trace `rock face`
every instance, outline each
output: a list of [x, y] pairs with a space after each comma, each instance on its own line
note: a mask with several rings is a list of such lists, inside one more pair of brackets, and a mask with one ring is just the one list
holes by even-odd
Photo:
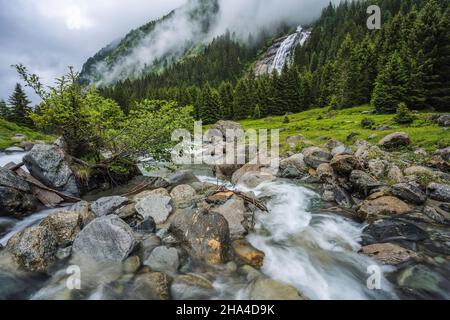
[[362, 203], [359, 208], [357, 213], [361, 220], [372, 220], [384, 216], [396, 215], [400, 215], [408, 213], [411, 211], [411, 207], [404, 202], [394, 197], [389, 196], [385, 196], [372, 200], [367, 200]]
[[58, 245], [64, 247], [73, 243], [74, 240], [81, 230], [82, 226], [82, 217], [80, 213], [66, 211], [62, 211], [62, 212], [51, 215], [43, 220], [40, 225], [52, 231], [56, 237]]
[[214, 212], [210, 213], [205, 210], [199, 210], [193, 214], [188, 209], [175, 218], [170, 227], [170, 231], [180, 241], [186, 245], [188, 250], [193, 258], [205, 261], [210, 264], [221, 264], [227, 261], [229, 255], [230, 243], [230, 234], [227, 220], [220, 214]]
[[332, 160], [332, 155], [327, 150], [316, 147], [312, 147], [305, 149], [302, 153], [304, 156], [304, 160], [306, 164], [313, 168], [317, 168], [320, 164], [324, 163], [328, 163]]
[[422, 190], [418, 184], [414, 183], [402, 183], [394, 185], [391, 189], [391, 193], [395, 196], [410, 203], [420, 205], [426, 202], [427, 198], [426, 194]]
[[444, 184], [433, 183], [429, 184], [427, 188], [427, 192], [429, 193], [430, 198], [431, 198], [438, 201], [446, 202], [450, 202], [450, 185]]
[[247, 232], [244, 226], [246, 218], [246, 210], [244, 201], [241, 197], [234, 196], [224, 204], [216, 208], [213, 208], [212, 211], [221, 214], [227, 221], [229, 226], [230, 234], [233, 239], [242, 238]]
[[73, 253], [86, 256], [98, 260], [108, 260], [118, 262], [120, 262], [126, 259], [134, 249], [136, 245], [136, 241], [132, 230], [125, 222], [116, 216], [111, 215], [96, 219], [80, 232], [76, 238], [73, 247]]
[[8, 251], [12, 256], [15, 263], [29, 271], [36, 272], [46, 272], [51, 267], [55, 260], [58, 247], [57, 244], [57, 237], [52, 231], [45, 227], [38, 226], [26, 229], [12, 237], [8, 242], [6, 247]]
[[265, 278], [257, 278], [251, 286], [250, 290], [249, 299], [252, 300], [309, 300], [303, 296], [293, 287], [271, 279]]
[[168, 300], [171, 298], [170, 291], [170, 278], [166, 274], [157, 272], [151, 273], [145, 273], [137, 276], [134, 282], [132, 295], [134, 299], [139, 300]]
[[253, 247], [248, 241], [244, 240], [237, 240], [232, 243], [233, 250], [236, 256], [238, 257], [244, 262], [249, 265], [258, 269], [262, 268], [264, 261], [265, 253]]
[[76, 196], [80, 196], [80, 190], [73, 172], [65, 158], [65, 154], [63, 150], [53, 145], [38, 144], [34, 146], [32, 150], [25, 156], [23, 160], [31, 175], [47, 186], [54, 189]]
[[292, 179], [304, 177], [303, 176], [307, 173], [307, 166], [305, 162], [304, 163], [304, 158], [303, 154], [296, 154], [294, 155], [281, 161], [280, 164], [280, 176], [284, 178], [294, 178]]
[[123, 197], [119, 196], [114, 196], [112, 197], [107, 197], [101, 198], [91, 204], [91, 208], [97, 217], [100, 217], [108, 215], [113, 214], [116, 210], [125, 205], [129, 202], [128, 198]]
[[36, 211], [38, 205], [38, 201], [31, 195], [27, 193], [11, 188], [0, 186], [0, 216], [7, 215], [13, 215], [19, 217], [30, 214]]
[[150, 267], [152, 271], [163, 272], [170, 274], [175, 274], [177, 271], [180, 265], [179, 257], [177, 249], [162, 246], [154, 249], [151, 253], [149, 257], [143, 264]]
[[350, 155], [337, 155], [335, 156], [334, 156], [330, 164], [334, 171], [339, 174], [344, 175], [344, 176], [349, 174], [360, 165], [358, 161], [354, 156]]
[[386, 149], [394, 149], [400, 147], [409, 145], [411, 142], [408, 134], [404, 132], [397, 132], [399, 133], [394, 133], [389, 135], [385, 137], [379, 142], [379, 146], [380, 146]]
[[171, 205], [172, 200], [170, 197], [158, 195], [153, 195], [143, 199], [136, 204], [136, 210], [143, 218], [152, 217], [157, 225], [162, 224], [166, 222], [173, 209]]
[[366, 246], [361, 249], [362, 253], [384, 264], [391, 265], [397, 265], [408, 261], [412, 259], [417, 257], [417, 255], [414, 251], [408, 250], [397, 245], [390, 243], [384, 243], [380, 244], [375, 244]]

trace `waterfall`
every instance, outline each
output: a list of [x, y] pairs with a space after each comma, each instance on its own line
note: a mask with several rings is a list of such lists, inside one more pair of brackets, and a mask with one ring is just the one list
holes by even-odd
[[276, 70], [281, 73], [286, 63], [290, 61], [292, 54], [293, 49], [298, 45], [303, 46], [306, 41], [310, 36], [310, 32], [304, 31], [300, 25], [294, 34], [287, 37], [281, 44], [277, 52], [272, 64], [269, 69], [269, 74]]

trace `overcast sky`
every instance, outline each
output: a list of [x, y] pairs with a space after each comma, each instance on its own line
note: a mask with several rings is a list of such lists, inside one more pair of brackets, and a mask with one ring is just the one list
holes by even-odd
[[56, 77], [64, 74], [66, 67], [70, 65], [80, 69], [86, 59], [114, 40], [125, 35], [129, 31], [166, 14], [175, 8], [183, 4], [186, 0], [0, 0], [0, 99], [7, 99], [14, 87], [15, 83], [20, 80], [10, 65], [20, 63], [25, 65], [34, 73], [39, 74], [45, 83], [49, 83]]

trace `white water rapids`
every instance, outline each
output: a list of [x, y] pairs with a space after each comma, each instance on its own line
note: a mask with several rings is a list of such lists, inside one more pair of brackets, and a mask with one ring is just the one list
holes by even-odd
[[276, 70], [281, 73], [284, 67], [290, 61], [292, 54], [292, 52], [296, 45], [301, 45], [302, 47], [310, 35], [310, 32], [304, 31], [300, 25], [294, 34], [290, 35], [282, 42], [277, 52], [273, 62], [269, 69], [269, 74]]

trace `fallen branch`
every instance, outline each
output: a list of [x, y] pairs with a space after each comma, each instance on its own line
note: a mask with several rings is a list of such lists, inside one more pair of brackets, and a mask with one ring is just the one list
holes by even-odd
[[18, 164], [13, 166], [14, 167], [9, 168], [10, 170], [14, 172], [21, 168], [24, 164], [23, 162], [22, 162]]
[[79, 202], [83, 200], [81, 199], [76, 197], [70, 196], [61, 192], [50, 188], [34, 182], [29, 180], [27, 180], [27, 182], [38, 188], [42, 189], [46, 191], [52, 192], [59, 196], [65, 200], [71, 202]]
[[225, 192], [230, 193], [232, 193], [237, 196], [243, 199], [244, 201], [253, 205], [260, 210], [264, 212], [269, 212], [268, 208], [260, 201], [254, 198], [250, 197], [243, 193], [238, 191], [232, 191], [223, 186], [220, 186], [217, 191], [213, 192], [212, 195]]

